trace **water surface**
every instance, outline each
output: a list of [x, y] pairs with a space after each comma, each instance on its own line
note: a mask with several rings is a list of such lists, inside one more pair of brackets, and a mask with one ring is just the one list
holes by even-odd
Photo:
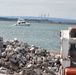
[[31, 25], [29, 26], [17, 26], [13, 25], [17, 22], [7, 21], [0, 21], [0, 37], [1, 37], [5, 38], [3, 39], [7, 41], [8, 40], [10, 40], [14, 38], [18, 38], [19, 40], [29, 44], [30, 45], [34, 44], [35, 45], [41, 48], [43, 48], [49, 50], [59, 51], [60, 49], [60, 37], [59, 34], [60, 36], [60, 31], [66, 29], [68, 29], [69, 26], [75, 26], [73, 25], [69, 24], [71, 25], [65, 24], [56, 24], [42, 23], [31, 23]]

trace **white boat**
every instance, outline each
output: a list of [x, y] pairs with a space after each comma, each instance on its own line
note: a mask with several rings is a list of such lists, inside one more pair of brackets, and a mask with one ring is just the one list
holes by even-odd
[[18, 19], [17, 24], [16, 22], [16, 26], [30, 26], [30, 23], [27, 22], [23, 19]]

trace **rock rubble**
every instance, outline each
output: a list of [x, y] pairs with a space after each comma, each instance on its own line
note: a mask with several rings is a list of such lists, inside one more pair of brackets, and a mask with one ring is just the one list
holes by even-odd
[[59, 55], [60, 54], [56, 55], [55, 55], [51, 53], [50, 52], [50, 51], [43, 49], [41, 49], [37, 47], [34, 45], [31, 46], [26, 43], [24, 43], [15, 38], [15, 39], [8, 41], [4, 42], [2, 37], [1, 39], [0, 37], [0, 73], [8, 75], [58, 75], [58, 71], [60, 66]]

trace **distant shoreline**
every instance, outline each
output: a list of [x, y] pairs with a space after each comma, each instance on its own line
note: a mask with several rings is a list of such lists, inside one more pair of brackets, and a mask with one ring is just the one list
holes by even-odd
[[[66, 25], [71, 24], [76, 25], [76, 23], [71, 23], [59, 22], [55, 22], [45, 21], [41, 21], [29, 20], [31, 21], [27, 20], [26, 21], [26, 22], [35, 23], [44, 23], [55, 24], [68, 24]], [[0, 20], [1, 21], [15, 21], [16, 22], [18, 20]]]
[[[43, 23], [56, 24], [71, 24], [76, 25], [76, 23], [68, 22], [58, 22], [46, 19], [39, 20], [35, 19], [25, 19], [26, 23], [27, 22], [33, 23], [31, 22], [36, 23]], [[10, 18], [4, 17], [0, 17], [0, 21], [17, 21], [19, 19], [17, 18]]]

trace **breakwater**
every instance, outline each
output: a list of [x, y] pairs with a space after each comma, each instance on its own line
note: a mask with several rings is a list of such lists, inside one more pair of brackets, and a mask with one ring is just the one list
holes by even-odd
[[59, 57], [60, 59], [59, 54], [55, 54], [49, 51], [44, 49], [40, 49], [40, 48], [34, 45], [31, 45], [31, 46], [26, 43], [23, 42], [18, 40], [17, 38], [12, 39], [14, 40], [4, 41], [2, 37], [0, 37], [0, 73], [3, 74], [1, 73], [8, 75], [58, 75], [59, 65], [60, 67], [59, 59]]

